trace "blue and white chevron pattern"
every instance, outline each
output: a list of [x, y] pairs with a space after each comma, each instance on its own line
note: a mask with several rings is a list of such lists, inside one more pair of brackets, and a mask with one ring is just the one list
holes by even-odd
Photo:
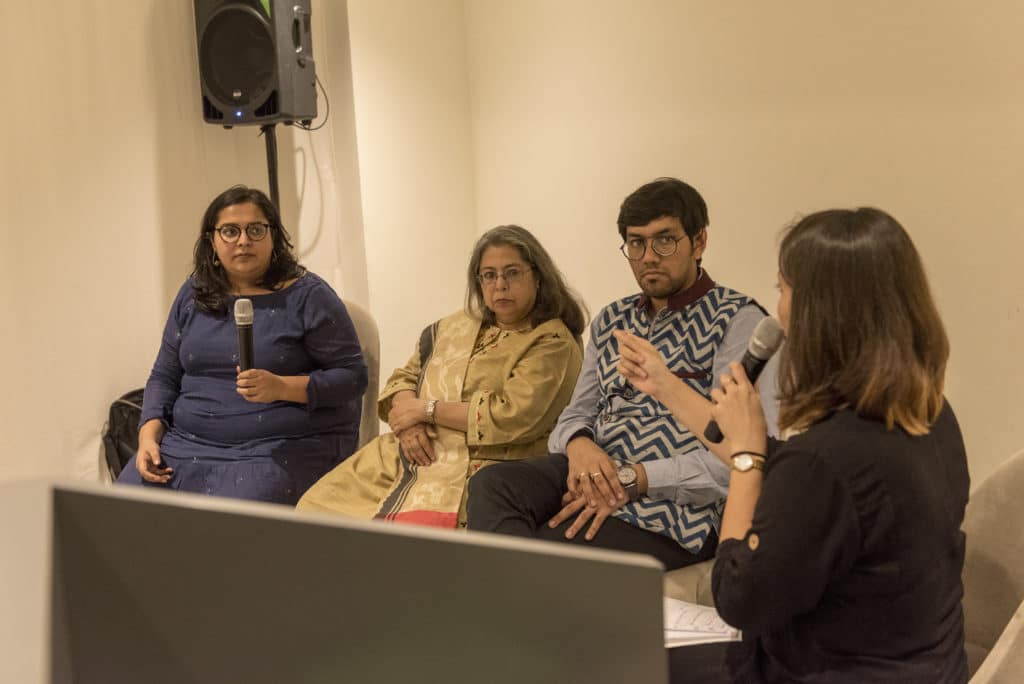
[[[616, 461], [636, 463], [668, 458], [699, 448], [700, 442], [658, 401], [627, 384], [617, 370], [619, 358], [618, 345], [611, 333], [616, 329], [629, 330], [649, 340], [661, 353], [670, 369], [706, 398], [710, 394], [714, 356], [731, 319], [739, 309], [754, 301], [745, 295], [716, 285], [702, 297], [681, 311], [664, 309], [652, 320], [639, 305], [639, 294], [609, 304], [599, 314], [594, 332], [596, 346], [601, 352], [598, 362], [598, 375], [602, 390], [597, 419], [595, 439]], [[639, 501], [626, 505], [613, 515], [638, 527], [668, 536], [695, 554], [700, 551], [712, 530], [718, 530], [724, 501], [701, 506], [681, 505], [668, 501], [654, 501], [643, 496]]]

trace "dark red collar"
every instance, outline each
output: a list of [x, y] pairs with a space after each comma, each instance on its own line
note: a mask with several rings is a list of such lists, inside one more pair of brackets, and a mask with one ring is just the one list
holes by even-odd
[[[716, 284], [704, 269], [701, 269], [699, 276], [692, 285], [675, 293], [668, 297], [666, 308], [675, 311], [681, 311], [708, 293]], [[651, 315], [651, 300], [645, 295], [641, 295], [637, 303], [638, 307]]]

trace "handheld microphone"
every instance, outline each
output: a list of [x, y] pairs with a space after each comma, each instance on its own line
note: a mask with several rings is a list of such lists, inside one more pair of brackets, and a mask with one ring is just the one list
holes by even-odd
[[[773, 317], [766, 317], [758, 323], [749, 341], [747, 349], [740, 362], [751, 383], [755, 383], [770, 358], [781, 346], [784, 339], [784, 333], [779, 323]], [[717, 444], [723, 440], [723, 435], [716, 421], [711, 419], [704, 430], [704, 436], [709, 442]]]
[[234, 314], [237, 329], [238, 343], [238, 364], [242, 372], [254, 368], [254, 361], [252, 327], [254, 317], [251, 299], [241, 298], [235, 301]]

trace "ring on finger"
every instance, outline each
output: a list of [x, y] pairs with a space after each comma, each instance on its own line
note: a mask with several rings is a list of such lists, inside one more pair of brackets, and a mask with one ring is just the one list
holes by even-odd
[[587, 473], [583, 472], [580, 472], [577, 476], [577, 480], [579, 481], [583, 481], [588, 478], [587, 477]]
[[597, 478], [602, 476], [603, 474], [602, 472], [598, 471], [590, 473], [590, 477], [593, 479], [597, 479]]

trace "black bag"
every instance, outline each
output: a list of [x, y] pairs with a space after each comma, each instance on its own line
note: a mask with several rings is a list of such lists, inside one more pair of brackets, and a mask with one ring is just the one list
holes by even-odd
[[110, 407], [108, 420], [104, 426], [102, 436], [105, 458], [112, 480], [116, 480], [125, 466], [135, 458], [138, 448], [138, 431], [142, 410], [144, 389], [136, 389], [125, 394], [113, 402]]

